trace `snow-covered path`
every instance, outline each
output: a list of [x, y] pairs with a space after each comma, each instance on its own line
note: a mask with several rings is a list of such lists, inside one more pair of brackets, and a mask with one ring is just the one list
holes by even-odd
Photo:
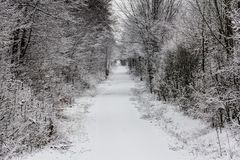
[[140, 115], [131, 100], [131, 90], [134, 86], [134, 82], [127, 73], [127, 68], [118, 65], [113, 71], [113, 75], [110, 79], [100, 86], [99, 90], [99, 94], [96, 98], [95, 103], [90, 109], [87, 125], [90, 141], [91, 151], [85, 154], [83, 159], [86, 160], [188, 160], [180, 152], [176, 152], [169, 150], [169, 143], [171, 143], [171, 138], [158, 128], [154, 126], [150, 123], [144, 120], [140, 119]]
[[[188, 156], [182, 152], [169, 150], [169, 144], [172, 145], [173, 140], [164, 131], [145, 120], [141, 119], [141, 115], [136, 108], [136, 102], [133, 101], [133, 97], [131, 89], [135, 87], [135, 83], [127, 72], [127, 68], [119, 65], [114, 68], [112, 76], [106, 81], [98, 87], [98, 91], [97, 95], [94, 99], [93, 105], [89, 108], [87, 116], [84, 122], [84, 124], [89, 140], [86, 144], [81, 142], [79, 133], [82, 128], [75, 124], [74, 126], [73, 133], [68, 132], [70, 138], [73, 142], [69, 150], [61, 153], [56, 150], [52, 150], [49, 148], [36, 154], [34, 154], [29, 157], [24, 157], [23, 160], [189, 160]], [[81, 114], [78, 109], [73, 108], [71, 112], [69, 112], [73, 118]], [[87, 152], [81, 152], [83, 147]], [[82, 121], [77, 121], [74, 123], [82, 123]]]

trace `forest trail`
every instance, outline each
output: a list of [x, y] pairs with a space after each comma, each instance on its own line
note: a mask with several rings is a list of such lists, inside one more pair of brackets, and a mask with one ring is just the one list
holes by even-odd
[[140, 119], [140, 115], [134, 105], [131, 97], [131, 88], [135, 87], [135, 83], [131, 78], [126, 67], [118, 65], [114, 70], [110, 79], [100, 86], [99, 94], [96, 98], [95, 104], [90, 108], [87, 127], [91, 144], [91, 151], [85, 154], [83, 159], [86, 160], [160, 160], [158, 159], [167, 160], [188, 160], [178, 152], [176, 152], [169, 150], [170, 137], [165, 133], [145, 120]]
[[[135, 83], [131, 78], [126, 67], [118, 65], [113, 70], [110, 79], [98, 86], [98, 92], [91, 107], [89, 108], [87, 116], [84, 122], [85, 128], [88, 135], [88, 139], [87, 144], [82, 144], [76, 140], [66, 153], [58, 153], [55, 151], [46, 151], [38, 153], [30, 157], [29, 160], [47, 160], [45, 159], [54, 160], [93, 160], [189, 160], [186, 155], [179, 151], [174, 151], [169, 149], [169, 146], [172, 142], [172, 138], [158, 127], [147, 121], [142, 119], [140, 114], [136, 108], [131, 89], [135, 87]], [[83, 146], [81, 145], [86, 145], [87, 148], [85, 152], [81, 153], [80, 151]], [[24, 160], [28, 159], [25, 156]]]

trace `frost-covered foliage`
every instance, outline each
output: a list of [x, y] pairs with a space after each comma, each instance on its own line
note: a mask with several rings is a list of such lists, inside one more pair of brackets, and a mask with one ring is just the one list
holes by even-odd
[[[225, 160], [229, 159], [236, 160], [240, 159], [239, 150], [240, 150], [239, 141], [239, 126], [232, 126], [224, 128], [211, 128], [208, 123], [202, 121], [202, 120], [187, 116], [182, 112], [180, 108], [175, 105], [161, 101], [157, 101], [157, 96], [150, 94], [144, 83], [138, 83], [136, 88], [134, 88], [133, 92], [138, 103], [136, 106], [141, 113], [142, 114], [141, 118], [147, 120], [148, 120], [156, 126], [158, 126], [163, 130], [172, 136], [171, 139], [177, 139], [177, 142], [169, 144], [169, 148], [175, 151], [186, 151], [194, 157], [189, 158], [189, 159], [200, 160]], [[232, 132], [233, 130], [237, 132]], [[184, 158], [188, 159], [187, 157]]]
[[7, 159], [14, 154], [20, 153], [25, 150], [29, 151], [36, 147], [40, 147], [52, 140], [55, 136], [56, 131], [55, 126], [55, 121], [63, 107], [72, 103], [72, 99], [74, 95], [82, 93], [86, 89], [92, 87], [95, 83], [104, 78], [108, 75], [111, 56], [110, 54], [114, 43], [111, 27], [110, 10], [109, 12], [110, 1], [102, 0], [95, 1], [91, 0], [84, 1], [78, 0], [57, 0], [53, 1], [49, 0], [4, 0], [0, 2], [0, 67], [0, 159], [3, 158]]
[[[227, 123], [240, 125], [240, 89], [239, 46], [239, 11], [240, 5], [238, 1], [232, 0], [223, 1], [221, 0], [191, 0], [187, 1], [169, 0], [153, 0], [149, 1], [141, 0], [129, 1], [129, 5], [124, 7], [127, 18], [123, 37], [122, 41], [126, 43], [126, 50], [130, 54], [128, 59], [131, 70], [137, 75], [141, 75], [141, 79], [145, 79], [151, 92], [157, 94], [159, 99], [178, 102], [182, 110], [186, 113], [196, 118], [201, 118], [211, 123], [216, 127], [222, 127]], [[135, 42], [137, 45], [130, 44]]]

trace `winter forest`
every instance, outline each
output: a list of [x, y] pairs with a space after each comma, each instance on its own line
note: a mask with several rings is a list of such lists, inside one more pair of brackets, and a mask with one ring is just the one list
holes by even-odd
[[166, 160], [240, 160], [240, 26], [240, 0], [234, 0], [0, 0], [0, 160], [117, 160], [157, 160], [162, 158]]

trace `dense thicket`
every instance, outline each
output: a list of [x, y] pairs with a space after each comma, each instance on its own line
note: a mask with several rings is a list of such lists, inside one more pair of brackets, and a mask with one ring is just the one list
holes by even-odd
[[50, 0], [1, 0], [0, 3], [0, 108], [0, 157], [7, 159], [9, 155], [13, 155], [20, 152], [44, 145], [53, 139], [56, 132], [55, 121], [63, 107], [72, 102], [72, 97], [78, 93], [82, 93], [85, 89], [89, 88], [96, 82], [108, 75], [109, 65], [112, 47], [114, 43], [111, 29], [110, 8], [110, 0]]
[[130, 5], [122, 6], [126, 10], [126, 14], [125, 28], [122, 40], [126, 51], [129, 55], [128, 61], [132, 72], [141, 77], [141, 79], [146, 81], [151, 92], [157, 94], [159, 99], [167, 101], [173, 101], [178, 103], [184, 112], [198, 118], [202, 118], [213, 123], [213, 125], [222, 127], [226, 123], [230, 123], [236, 126], [240, 125], [240, 90], [239, 31], [239, 13], [240, 3], [236, 0], [192, 0], [188, 1], [168, 0], [135, 0], [129, 2]]

